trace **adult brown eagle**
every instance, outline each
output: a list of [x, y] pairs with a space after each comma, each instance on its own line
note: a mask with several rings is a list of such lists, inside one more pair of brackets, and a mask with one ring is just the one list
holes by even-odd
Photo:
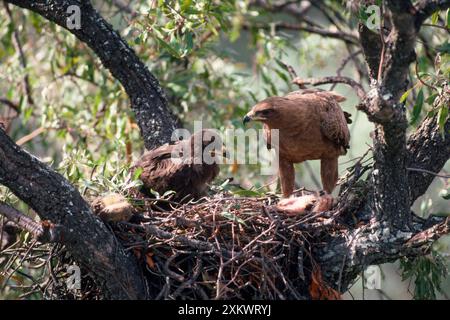
[[[289, 197], [293, 192], [295, 184], [295, 178], [294, 163], [299, 163], [308, 160], [321, 159], [321, 180], [325, 191], [331, 193], [335, 187], [338, 177], [338, 157], [345, 154], [349, 146], [350, 135], [347, 122], [351, 123], [348, 114], [343, 112], [338, 103], [346, 99], [334, 92], [310, 89], [290, 93], [283, 97], [270, 97], [256, 104], [244, 118], [244, 124], [252, 119], [263, 123], [268, 148], [274, 147], [278, 151], [279, 157], [279, 172], [283, 197]], [[273, 145], [270, 134], [272, 129], [279, 129], [279, 145]]]

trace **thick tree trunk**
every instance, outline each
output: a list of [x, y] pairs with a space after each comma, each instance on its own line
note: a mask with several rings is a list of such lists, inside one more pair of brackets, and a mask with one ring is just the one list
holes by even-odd
[[42, 220], [47, 220], [64, 227], [65, 232], [60, 242], [64, 244], [77, 261], [93, 274], [94, 278], [105, 291], [105, 296], [114, 299], [142, 299], [146, 297], [145, 281], [134, 257], [130, 253], [126, 253], [115, 237], [107, 228], [103, 222], [93, 215], [89, 206], [74, 187], [60, 175], [43, 164], [37, 159], [21, 149], [0, 128], [0, 183], [6, 186], [33, 209], [37, 212]]
[[436, 175], [444, 166], [450, 157], [450, 121], [445, 122], [444, 131], [444, 136], [440, 130], [437, 121], [437, 115], [424, 120], [416, 132], [409, 137], [407, 145], [407, 149], [408, 155], [406, 164], [408, 172], [408, 183], [410, 195], [410, 199], [411, 205], [420, 196], [424, 194], [429, 186], [432, 182]]

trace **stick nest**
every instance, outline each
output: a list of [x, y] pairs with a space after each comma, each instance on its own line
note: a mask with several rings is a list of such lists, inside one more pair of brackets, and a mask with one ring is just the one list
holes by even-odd
[[113, 224], [113, 230], [126, 249], [133, 252], [143, 264], [152, 295], [159, 299], [302, 299], [311, 273], [311, 265], [308, 240], [311, 232], [317, 233], [332, 226], [333, 219], [330, 212], [309, 213], [299, 216], [290, 217], [277, 210], [275, 205], [278, 199], [274, 197], [249, 198], [235, 197], [226, 193], [219, 193], [196, 204], [188, 204], [165, 211], [153, 210], [148, 203], [138, 223], [124, 222]]

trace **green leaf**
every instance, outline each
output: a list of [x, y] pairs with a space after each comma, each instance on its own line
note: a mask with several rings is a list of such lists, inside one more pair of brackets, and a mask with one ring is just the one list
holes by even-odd
[[139, 167], [138, 167], [133, 174], [133, 180], [138, 180], [140, 177], [143, 171], [143, 168]]
[[272, 80], [270, 78], [266, 73], [262, 71], [261, 74], [262, 78], [264, 83], [269, 84], [269, 85], [272, 84]]
[[150, 192], [156, 199], [160, 199], [161, 197], [161, 195], [156, 190], [150, 189]]
[[239, 189], [240, 190], [235, 190], [231, 191], [234, 195], [246, 197], [260, 197], [263, 193], [258, 192], [253, 190]]
[[450, 54], [450, 44], [447, 40], [447, 42], [443, 44], [436, 47], [436, 50], [442, 53], [445, 53]]
[[183, 0], [181, 6], [181, 11], [184, 12], [191, 6], [192, 2], [192, 0]]
[[438, 94], [436, 93], [433, 94], [426, 98], [426, 100], [425, 100], [427, 104], [432, 105], [433, 105], [436, 98], [437, 96], [438, 98]]
[[436, 25], [438, 21], [439, 17], [439, 11], [435, 11], [432, 15], [431, 19], [432, 23], [432, 24]]
[[280, 59], [276, 58], [275, 57], [275, 61], [280, 68], [288, 72], [289, 72], [288, 66], [282, 61]]
[[447, 105], [443, 105], [440, 109], [438, 115], [438, 121], [439, 127], [442, 137], [446, 136], [445, 135], [445, 124], [448, 118], [449, 112], [449, 108]]
[[40, 33], [42, 32], [42, 26], [43, 24], [40, 16], [37, 14], [33, 12], [34, 13], [31, 13], [29, 17], [33, 26], [39, 34]]
[[448, 10], [447, 8], [446, 17], [446, 27], [449, 28], [450, 28], [450, 7]]
[[450, 189], [442, 189], [439, 194], [442, 198], [446, 200], [450, 200]]
[[411, 92], [412, 90], [412, 88], [409, 89], [401, 96], [399, 101], [400, 103], [404, 103]]
[[192, 50], [194, 46], [193, 36], [192, 32], [187, 32], [186, 35], [186, 48], [187, 52], [193, 51]]
[[287, 84], [291, 84], [289, 83], [291, 82], [289, 78], [286, 74], [279, 70], [275, 69], [276, 74]]
[[178, 51], [164, 40], [158, 37], [157, 39], [159, 44], [168, 51], [168, 53], [177, 58], [180, 59], [181, 57]]
[[174, 194], [176, 194], [176, 192], [172, 190], [169, 190], [167, 191], [160, 197], [165, 198], [166, 198], [171, 195]]
[[436, 299], [436, 291], [441, 291], [440, 284], [442, 283], [443, 279], [447, 273], [447, 268], [443, 262], [441, 257], [435, 250], [436, 254], [412, 258], [403, 258], [400, 262], [400, 267], [402, 271], [402, 279], [405, 280], [415, 278], [414, 299]]
[[25, 239], [23, 241], [24, 243], [28, 242], [28, 240], [30, 237], [30, 232], [26, 232], [23, 239]]
[[193, 7], [189, 7], [191, 8], [186, 8], [184, 11], [184, 13], [191, 15], [198, 15], [202, 13], [202, 12], [198, 10]]
[[256, 96], [253, 92], [249, 91], [248, 92], [255, 104], [256, 103], [258, 102], [258, 100]]
[[244, 220], [238, 217], [232, 213], [228, 212], [229, 211], [225, 211], [221, 213], [221, 216], [231, 221], [236, 222], [247, 227], [247, 225]]
[[420, 115], [422, 108], [424, 100], [424, 97], [422, 89], [419, 90], [415, 104], [413, 108], [412, 115], [411, 124], [415, 124], [417, 121]]
[[94, 79], [95, 67], [91, 61], [90, 61], [88, 62], [87, 63], [87, 68], [86, 73], [87, 79], [88, 79], [92, 82], [94, 82]]
[[367, 22], [368, 16], [366, 12], [367, 7], [362, 5], [361, 5], [358, 12], [358, 19], [365, 24]]

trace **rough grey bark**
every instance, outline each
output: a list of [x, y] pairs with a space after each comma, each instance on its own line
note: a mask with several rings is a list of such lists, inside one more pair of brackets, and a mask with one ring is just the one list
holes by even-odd
[[6, 186], [17, 196], [37, 212], [42, 220], [47, 220], [64, 227], [64, 236], [60, 240], [79, 263], [94, 274], [94, 278], [105, 291], [105, 296], [114, 299], [142, 299], [146, 297], [146, 291], [145, 282], [134, 256], [125, 252], [114, 236], [107, 228], [104, 223], [93, 215], [89, 206], [76, 189], [63, 177], [20, 148], [0, 128], [0, 183]]
[[[409, 192], [406, 165], [406, 130], [407, 126], [406, 111], [403, 104], [399, 102], [399, 98], [408, 86], [407, 77], [410, 63], [415, 60], [414, 46], [415, 47], [417, 32], [413, 7], [409, 1], [385, 1], [386, 5], [389, 9], [390, 15], [391, 30], [383, 45], [366, 39], [362, 41], [363, 49], [370, 70], [372, 87], [365, 100], [362, 108], [367, 114], [370, 120], [375, 123], [375, 130], [373, 136], [374, 169], [372, 175], [373, 188], [377, 190], [373, 198], [373, 208], [376, 214], [398, 228], [407, 230], [411, 223]], [[360, 36], [369, 35], [362, 26]], [[375, 57], [380, 57], [378, 61]]]
[[[415, 256], [427, 253], [432, 243], [442, 235], [449, 232], [450, 220], [441, 218], [432, 217], [425, 221], [415, 216], [410, 210], [412, 203], [427, 190], [434, 177], [428, 173], [406, 170], [410, 167], [422, 169], [437, 173], [442, 169], [450, 155], [449, 120], [445, 125], [445, 139], [440, 133], [435, 116], [424, 120], [416, 132], [406, 139], [406, 111], [403, 104], [399, 102], [400, 96], [406, 91], [409, 66], [416, 58], [414, 50], [418, 31], [425, 18], [438, 9], [447, 9], [450, 5], [450, 1], [420, 1], [416, 8], [410, 1], [384, 1], [389, 11], [391, 30], [383, 46], [378, 35], [370, 31], [364, 26], [360, 26], [360, 40], [371, 77], [371, 89], [360, 107], [375, 125], [373, 140], [374, 163], [372, 173], [364, 189], [357, 198], [356, 204], [346, 204], [353, 209], [340, 214], [353, 214], [360, 220], [357, 226], [326, 236], [321, 245], [315, 247], [315, 256], [320, 262], [325, 278], [343, 292], [366, 266], [394, 261], [403, 256]], [[365, 191], [369, 192], [361, 199]]]
[[376, 33], [368, 29], [366, 25], [362, 23], [359, 23], [358, 27], [360, 43], [367, 63], [367, 66], [369, 70], [369, 74], [372, 79], [376, 79], [378, 74], [378, 70], [380, 59], [380, 55], [382, 47], [379, 34]]
[[[450, 231], [450, 218], [431, 216], [426, 220], [420, 218], [409, 212], [411, 220], [408, 230], [394, 226], [385, 218], [374, 215], [373, 200], [378, 190], [373, 188], [370, 177], [365, 184], [356, 186], [349, 190], [350, 196], [340, 197], [348, 209], [339, 213], [343, 219], [350, 223], [350, 227], [331, 234], [325, 234], [318, 245], [314, 246], [314, 256], [321, 266], [324, 278], [338, 290], [344, 292], [363, 271], [367, 266], [385, 263], [393, 262], [402, 257], [413, 257], [426, 254], [430, 249], [433, 242]], [[437, 121], [437, 115], [425, 119], [416, 131], [409, 138], [407, 143], [406, 162], [406, 167], [438, 173], [443, 167], [450, 157], [450, 120], [445, 123], [445, 137], [441, 134]], [[419, 197], [425, 193], [435, 176], [429, 173], [409, 170], [407, 174], [410, 206]], [[352, 215], [358, 219], [357, 225], [352, 225], [351, 219], [347, 218]]]
[[[428, 220], [424, 221], [417, 218], [417, 221], [411, 223], [411, 231], [403, 231], [396, 228], [386, 221], [369, 220], [364, 224], [360, 222], [360, 226], [343, 230], [323, 237], [321, 243], [314, 246], [314, 256], [321, 267], [325, 280], [341, 292], [345, 292], [353, 282], [368, 266], [397, 261], [400, 257], [414, 257], [428, 253], [433, 242], [449, 232], [450, 220], [432, 217]], [[372, 208], [367, 204], [358, 214], [370, 216]]]
[[[62, 0], [37, 1], [19, 0], [7, 0], [6, 2], [31, 10], [41, 15], [45, 18], [65, 28], [90, 47], [98, 56], [106, 68], [108, 68], [114, 77], [121, 82], [130, 98], [132, 108], [136, 116], [146, 148], [151, 149], [170, 141], [172, 133], [176, 126], [175, 118], [168, 109], [166, 97], [158, 81], [150, 72], [130, 47], [111, 26], [102, 17], [93, 7], [90, 1]], [[81, 29], [68, 28], [68, 19], [74, 12], [67, 9], [71, 6], [79, 6], [81, 14]]]

